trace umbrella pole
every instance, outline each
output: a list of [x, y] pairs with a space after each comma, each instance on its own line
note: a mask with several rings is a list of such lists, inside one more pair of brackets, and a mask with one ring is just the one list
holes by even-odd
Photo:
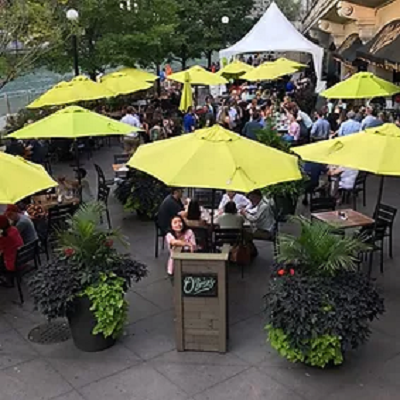
[[383, 195], [384, 179], [385, 179], [383, 175], [381, 177], [379, 189], [377, 203], [377, 205], [376, 207], [377, 209], [382, 200]]
[[76, 138], [74, 141], [75, 148], [76, 166], [77, 175], [79, 187], [81, 186], [81, 176], [79, 171], [80, 167], [79, 152], [78, 143]]

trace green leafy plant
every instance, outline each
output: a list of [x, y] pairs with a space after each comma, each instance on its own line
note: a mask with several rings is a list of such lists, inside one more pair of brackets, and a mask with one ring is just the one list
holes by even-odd
[[344, 269], [351, 270], [356, 270], [360, 252], [368, 251], [369, 247], [360, 238], [350, 237], [345, 237], [337, 233], [334, 228], [327, 224], [317, 221], [313, 221], [300, 216], [292, 219], [300, 224], [300, 234], [296, 236], [281, 234], [279, 237], [280, 249], [280, 253], [277, 258], [279, 262], [299, 265], [307, 274], [333, 276], [338, 272]]
[[[267, 329], [272, 346], [279, 351], [282, 356], [293, 362], [303, 362], [318, 366], [322, 366], [328, 363], [339, 363], [340, 355], [351, 349], [355, 349], [367, 341], [371, 333], [369, 322], [376, 318], [385, 311], [383, 299], [376, 288], [365, 275], [357, 272], [341, 270], [333, 276], [311, 276], [303, 275], [296, 267], [293, 274], [280, 274], [280, 268], [270, 281], [269, 290], [266, 296], [266, 310], [268, 321]], [[340, 353], [339, 348], [338, 339], [340, 343]]]
[[[141, 281], [147, 274], [147, 269], [145, 265], [130, 258], [128, 254], [120, 253], [115, 245], [116, 240], [126, 245], [118, 231], [111, 230], [105, 231], [99, 223], [103, 207], [97, 203], [90, 203], [83, 206], [69, 219], [65, 230], [59, 232], [59, 246], [56, 252], [56, 258], [48, 264], [42, 266], [32, 277], [29, 282], [30, 291], [37, 309], [50, 319], [64, 317], [73, 310], [74, 299], [80, 296], [88, 290], [94, 295], [97, 289], [105, 296], [102, 300], [105, 304], [114, 299], [113, 290], [121, 284], [124, 292], [130, 287], [131, 283]], [[109, 289], [105, 290], [105, 285], [112, 285]], [[104, 277], [108, 278], [104, 282]]]
[[287, 334], [286, 335], [282, 329], [274, 329], [270, 324], [265, 327], [268, 331], [268, 339], [272, 347], [276, 349], [280, 355], [286, 358], [293, 363], [300, 362], [304, 363], [308, 365], [323, 368], [329, 364], [339, 365], [343, 363], [343, 355], [341, 349], [341, 343], [339, 337], [326, 335], [304, 340], [304, 345], [308, 347], [308, 351], [306, 353], [301, 350], [291, 347], [290, 341]]
[[165, 184], [153, 177], [143, 172], [136, 170], [131, 170], [129, 174], [129, 178], [119, 184], [115, 191], [115, 196], [124, 206], [125, 210], [130, 211], [136, 211], [140, 215], [149, 218], [153, 218], [162, 202], [168, 193], [168, 189]]
[[91, 303], [91, 307], [90, 310], [94, 313], [97, 323], [93, 330], [93, 334], [103, 334], [105, 338], [110, 336], [117, 338], [122, 333], [125, 321], [127, 316], [128, 304], [124, 298], [125, 292], [124, 287], [125, 283], [124, 279], [119, 277], [113, 273], [106, 274], [102, 273], [100, 276], [100, 281], [95, 285], [87, 287], [83, 293], [83, 295], [87, 295]]

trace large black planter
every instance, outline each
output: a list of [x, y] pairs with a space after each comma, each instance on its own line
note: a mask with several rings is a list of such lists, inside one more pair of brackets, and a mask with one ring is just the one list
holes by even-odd
[[74, 343], [78, 349], [87, 352], [98, 352], [106, 349], [114, 345], [116, 341], [113, 337], [106, 338], [101, 334], [93, 335], [92, 332], [97, 323], [97, 322], [93, 313], [90, 309], [90, 301], [88, 297], [84, 296], [75, 299], [70, 311], [67, 316], [69, 322], [71, 333]]

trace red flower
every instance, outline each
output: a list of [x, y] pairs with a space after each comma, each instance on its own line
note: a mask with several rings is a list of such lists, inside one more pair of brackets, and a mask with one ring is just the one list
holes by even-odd
[[277, 271], [277, 273], [280, 277], [281, 276], [285, 275], [286, 271], [283, 269], [281, 269]]
[[112, 247], [113, 245], [113, 241], [112, 239], [108, 239], [105, 243], [105, 246], [108, 247]]
[[294, 269], [290, 269], [289, 273], [290, 271], [290, 275], [294, 275], [295, 273]]
[[75, 253], [75, 250], [71, 248], [68, 248], [64, 249], [64, 252], [65, 256], [70, 257]]

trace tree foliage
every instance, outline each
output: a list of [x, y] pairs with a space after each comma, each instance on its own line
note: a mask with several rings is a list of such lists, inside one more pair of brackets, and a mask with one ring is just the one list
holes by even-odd
[[54, 15], [60, 4], [59, 0], [14, 0], [2, 2], [0, 8], [0, 89], [18, 76], [31, 70], [40, 58], [58, 44], [61, 37], [60, 30], [55, 22]]
[[270, 0], [269, 3], [270, 4], [274, 1], [280, 9], [290, 21], [295, 21], [299, 19], [300, 10], [301, 6], [301, 1], [299, 0]]

